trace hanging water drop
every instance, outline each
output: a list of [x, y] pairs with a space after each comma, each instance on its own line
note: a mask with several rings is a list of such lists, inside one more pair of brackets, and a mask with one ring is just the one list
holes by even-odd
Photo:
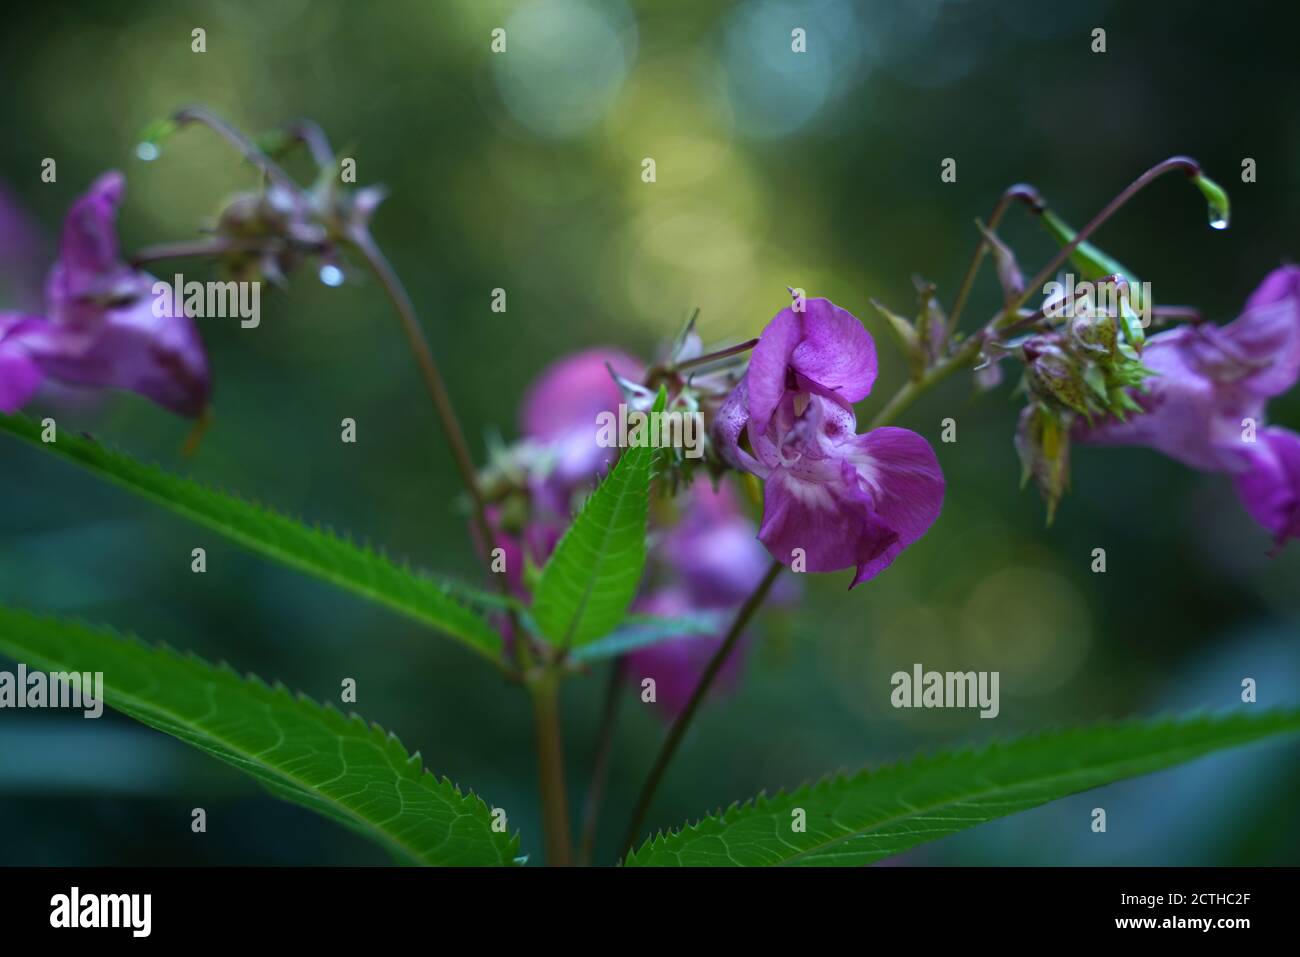
[[341, 269], [333, 264], [326, 264], [321, 267], [319, 271], [319, 278], [322, 283], [330, 287], [337, 287], [342, 285], [345, 277]]
[[1230, 202], [1226, 191], [1216, 183], [1199, 172], [1193, 179], [1208, 203], [1208, 221], [1211, 228], [1222, 231], [1228, 227], [1230, 212]]
[[160, 148], [154, 143], [145, 141], [138, 144], [135, 150], [136, 155], [141, 161], [150, 162], [159, 158], [161, 154]]

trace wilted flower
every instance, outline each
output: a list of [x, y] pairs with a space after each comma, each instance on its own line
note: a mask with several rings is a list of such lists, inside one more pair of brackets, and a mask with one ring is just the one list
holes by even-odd
[[851, 404], [869, 395], [878, 368], [872, 337], [854, 316], [824, 299], [808, 299], [803, 311], [785, 308], [768, 324], [753, 352], [748, 372], [720, 411], [715, 426], [719, 447], [730, 463], [765, 480], [764, 515], [758, 536], [776, 560], [790, 564], [804, 558], [806, 571], [828, 571], [854, 567], [853, 586], [874, 577], [929, 528], [941, 510], [945, 481], [933, 451], [926, 439], [905, 429], [885, 427], [858, 436]]
[[196, 327], [183, 311], [156, 309], [152, 289], [156, 279], [121, 260], [115, 229], [116, 212], [124, 191], [124, 181], [120, 173], [112, 172], [102, 175], [68, 212], [60, 242], [59, 256], [46, 281], [46, 317], [17, 322], [12, 314], [0, 314], [0, 324], [6, 325], [6, 352], [12, 357], [21, 349], [44, 374], [69, 385], [132, 390], [179, 414], [195, 418], [204, 410], [209, 394], [208, 365]]

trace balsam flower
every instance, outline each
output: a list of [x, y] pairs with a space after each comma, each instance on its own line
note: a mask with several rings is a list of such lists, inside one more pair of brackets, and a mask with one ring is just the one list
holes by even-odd
[[1264, 279], [1238, 318], [1221, 327], [1210, 323], [1182, 326], [1150, 338], [1142, 354], [1142, 363], [1156, 374], [1146, 381], [1146, 391], [1132, 394], [1145, 411], [1124, 421], [1107, 420], [1092, 428], [1081, 428], [1078, 439], [1094, 444], [1150, 447], [1186, 465], [1205, 471], [1239, 473], [1252, 465], [1244, 419], [1262, 423], [1267, 400], [1293, 387], [1300, 375], [1300, 268], [1284, 266]]
[[[51, 270], [45, 286], [46, 316], [17, 322], [12, 314], [0, 314], [0, 325], [9, 325], [7, 354], [12, 357], [19, 348], [38, 366], [42, 374], [71, 386], [132, 390], [179, 414], [195, 418], [205, 409], [209, 395], [209, 374], [204, 350], [193, 321], [181, 311], [156, 310], [152, 291], [155, 278], [130, 266], [121, 258], [115, 229], [117, 208], [124, 192], [124, 180], [120, 173], [110, 172], [100, 177], [69, 211], [60, 240], [59, 258]], [[24, 391], [11, 383], [5, 391], [15, 393]]]
[[945, 482], [930, 443], [909, 430], [889, 426], [858, 435], [852, 404], [869, 395], [878, 370], [873, 338], [853, 315], [824, 299], [809, 299], [800, 312], [790, 307], [778, 313], [761, 334], [746, 374], [719, 413], [714, 427], [722, 454], [732, 464], [765, 480], [763, 519], [758, 536], [774, 559], [790, 565], [802, 558], [807, 571], [856, 570], [850, 588], [879, 574], [909, 545], [925, 533], [941, 511]]
[[1250, 297], [1241, 316], [1222, 327], [1208, 324], [1181, 327], [1151, 338], [1143, 354], [1143, 363], [1156, 372], [1147, 393], [1134, 396], [1147, 411], [1124, 422], [1108, 421], [1082, 432], [1079, 439], [1098, 444], [1147, 446], [1202, 471], [1232, 473], [1239, 497], [1249, 514], [1272, 534], [1279, 549], [1290, 538], [1300, 537], [1300, 437], [1285, 429], [1263, 426], [1268, 399], [1292, 388], [1300, 377], [1300, 268], [1288, 265], [1270, 273]]

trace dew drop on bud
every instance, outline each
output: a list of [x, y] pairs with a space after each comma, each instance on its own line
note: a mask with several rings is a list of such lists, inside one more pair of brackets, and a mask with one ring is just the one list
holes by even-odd
[[1192, 179], [1195, 184], [1208, 202], [1208, 221], [1211, 228], [1218, 230], [1227, 229], [1229, 220], [1230, 200], [1225, 190], [1212, 180], [1198, 172]]
[[146, 162], [150, 162], [159, 158], [161, 151], [157, 145], [151, 142], [140, 142], [136, 147], [135, 154], [139, 159]]
[[341, 269], [332, 264], [326, 264], [321, 267], [319, 271], [319, 278], [322, 283], [330, 287], [337, 287], [342, 285], [344, 281], [344, 275]]

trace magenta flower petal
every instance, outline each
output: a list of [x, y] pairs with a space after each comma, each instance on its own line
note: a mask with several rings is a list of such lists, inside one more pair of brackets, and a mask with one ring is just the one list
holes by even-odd
[[930, 527], [943, 505], [944, 479], [932, 449], [922, 437], [903, 429], [883, 429], [858, 437], [852, 403], [868, 395], [878, 369], [872, 337], [851, 314], [822, 299], [807, 300], [807, 312], [781, 311], [763, 332], [744, 379], [734, 389], [715, 418], [714, 436], [722, 455], [731, 465], [765, 479], [764, 512], [758, 538], [776, 560], [812, 572], [854, 568], [853, 586], [875, 576]]
[[802, 338], [802, 324], [799, 316], [789, 307], [777, 314], [762, 331], [757, 344], [752, 351], [746, 377], [748, 396], [748, 415], [759, 432], [765, 431], [772, 416], [787, 391], [790, 366], [794, 353]]
[[548, 367], [526, 393], [520, 415], [522, 431], [526, 437], [548, 446], [553, 457], [552, 469], [536, 486], [535, 490], [558, 514], [565, 515], [569, 512], [569, 499], [574, 491], [592, 483], [617, 456], [618, 450], [599, 446], [597, 417], [603, 412], [615, 411], [624, 399], [621, 389], [609, 373], [611, 366], [618, 375], [637, 382], [643, 377], [643, 365], [630, 355], [612, 348], [596, 348], [569, 356]]
[[715, 415], [713, 433], [720, 453], [724, 459], [735, 468], [766, 478], [767, 468], [739, 445], [740, 438], [749, 423], [749, 399], [746, 375], [734, 388]]
[[794, 352], [792, 366], [797, 373], [849, 403], [860, 401], [869, 395], [877, 376], [877, 357], [872, 336], [855, 316], [824, 298], [806, 299], [803, 320], [804, 336]]
[[761, 433], [766, 431], [771, 418], [789, 389], [825, 395], [848, 405], [869, 395], [877, 373], [877, 359], [871, 335], [853, 315], [825, 299], [806, 299], [802, 313], [789, 307], [778, 313], [763, 331], [752, 353], [748, 372], [749, 412], [753, 427]]
[[662, 538], [662, 555], [673, 574], [679, 577], [694, 607], [712, 609], [738, 605], [753, 591], [764, 575], [770, 563], [767, 553], [757, 538], [754, 524], [740, 509], [730, 485], [721, 482], [715, 490], [708, 476], [701, 474], [691, 483], [681, 521]]
[[1300, 298], [1300, 266], [1286, 265], [1270, 272], [1251, 295], [1247, 301], [1245, 308], [1247, 312], [1259, 307], [1268, 306], [1281, 300]]
[[894, 427], [882, 427], [852, 439], [858, 453], [849, 457], [869, 492], [873, 513], [897, 535], [897, 541], [880, 555], [859, 568], [853, 584], [858, 584], [873, 577], [889, 565], [902, 550], [923, 536], [941, 513], [945, 492], [945, 479], [932, 447], [927, 440], [910, 430]]
[[596, 430], [596, 418], [602, 411], [615, 410], [623, 399], [620, 389], [609, 373], [607, 363], [620, 375], [637, 382], [643, 376], [643, 364], [628, 354], [614, 348], [594, 348], [565, 357], [548, 367], [527, 391], [521, 406], [521, 427], [524, 435], [545, 442], [564, 439], [576, 430], [590, 429], [594, 437]]
[[1300, 538], [1300, 436], [1288, 430], [1274, 427], [1260, 431], [1250, 458], [1250, 468], [1234, 477], [1237, 491], [1245, 508], [1256, 521], [1273, 534], [1276, 543], [1279, 548], [1290, 538]]
[[852, 467], [844, 461], [838, 481], [817, 481], [801, 477], [786, 469], [774, 470], [765, 483], [763, 520], [759, 532], [760, 539], [775, 559], [791, 565], [802, 554], [806, 571], [823, 572], [853, 567], [860, 570], [870, 567], [898, 543], [898, 535], [873, 510], [871, 496], [862, 486]]
[[75, 286], [97, 281], [106, 275], [122, 270], [126, 265], [120, 261], [116, 225], [116, 210], [124, 195], [126, 181], [120, 172], [111, 171], [100, 176], [83, 195], [74, 202], [66, 217], [60, 241], [59, 256], [69, 282]]
[[134, 291], [123, 305], [97, 306], [91, 318], [82, 313], [74, 323], [48, 322], [42, 335], [33, 339], [32, 351], [47, 375], [72, 385], [99, 388], [116, 388], [135, 392], [182, 416], [196, 417], [204, 410], [210, 395], [210, 380], [205, 351], [194, 321], [183, 313], [175, 311], [156, 317], [151, 296], [152, 277], [142, 273], [132, 280]]
[[1142, 362], [1158, 374], [1147, 382], [1147, 392], [1133, 395], [1146, 412], [1123, 422], [1112, 420], [1078, 430], [1078, 439], [1098, 444], [1147, 446], [1196, 469], [1237, 473], [1249, 466], [1248, 449], [1242, 438], [1246, 420], [1263, 421], [1265, 400], [1290, 389], [1300, 377], [1300, 270], [1289, 266], [1269, 274], [1248, 301], [1244, 313], [1223, 327], [1207, 323], [1181, 327], [1152, 337], [1143, 353]]
[[1280, 394], [1292, 388], [1300, 377], [1300, 268], [1287, 267], [1270, 274], [1251, 297], [1243, 314], [1219, 330], [1225, 341], [1223, 348], [1228, 363], [1235, 361], [1240, 364], [1240, 385], [1257, 395], [1268, 397]]
[[1142, 362], [1157, 375], [1147, 381], [1148, 392], [1134, 395], [1146, 411], [1123, 421], [1109, 419], [1092, 428], [1080, 427], [1079, 440], [1100, 445], [1149, 447], [1192, 468], [1208, 471], [1238, 471], [1245, 466], [1241, 445], [1242, 420], [1249, 417], [1258, 421], [1263, 413], [1263, 400], [1251, 392], [1215, 378], [1204, 364], [1204, 353], [1212, 347], [1204, 332], [1186, 326], [1152, 337], [1142, 354]]
[[179, 414], [195, 418], [204, 410], [210, 394], [210, 380], [206, 356], [195, 323], [178, 307], [155, 316], [153, 288], [156, 279], [120, 260], [116, 230], [117, 207], [125, 190], [121, 173], [111, 172], [100, 177], [69, 211], [60, 240], [60, 259], [51, 270], [46, 285], [48, 322], [24, 337], [29, 352], [47, 376], [75, 386], [132, 390]]
[[34, 394], [42, 383], [44, 376], [39, 366], [31, 356], [24, 341], [24, 332], [41, 327], [45, 324], [40, 318], [21, 315], [0, 313], [0, 412], [11, 414], [23, 406]]

